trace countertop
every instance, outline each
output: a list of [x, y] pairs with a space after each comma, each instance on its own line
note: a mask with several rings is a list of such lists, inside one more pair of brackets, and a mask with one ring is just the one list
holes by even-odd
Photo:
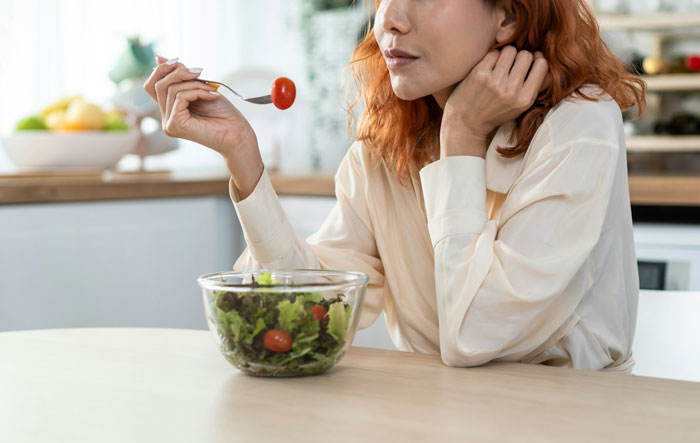
[[[228, 195], [229, 175], [218, 172], [149, 171], [145, 172], [107, 172], [101, 173], [29, 173], [10, 175], [0, 175], [0, 204], [15, 204], [132, 199]], [[334, 196], [334, 178], [329, 175], [306, 175], [300, 176], [271, 173], [270, 178], [278, 194], [283, 195]]]
[[500, 363], [477, 368], [451, 368], [443, 365], [438, 356], [353, 347], [338, 365], [321, 376], [283, 379], [259, 378], [242, 374], [229, 365], [219, 353], [208, 331], [161, 329], [113, 329], [107, 328], [22, 331], [0, 333], [0, 419], [0, 442], [98, 442], [363, 441], [539, 441], [626, 441], [645, 442], [700, 441], [700, 383], [531, 365]]
[[[69, 173], [27, 173], [11, 175], [0, 175], [0, 205], [82, 201], [180, 197], [215, 195], [228, 195], [228, 175], [217, 172], [145, 171], [141, 172]], [[683, 176], [633, 175], [629, 177], [630, 197], [633, 205], [686, 206], [700, 206], [700, 176]], [[270, 178], [279, 195], [334, 196], [334, 179], [332, 175], [291, 175], [271, 173]]]

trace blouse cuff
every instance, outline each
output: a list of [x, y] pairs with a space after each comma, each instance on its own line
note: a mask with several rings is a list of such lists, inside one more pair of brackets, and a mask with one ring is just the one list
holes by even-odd
[[272, 185], [266, 169], [264, 169], [259, 181], [251, 194], [243, 200], [240, 200], [238, 192], [231, 179], [229, 183], [229, 192], [241, 225], [246, 242], [254, 258], [261, 263], [268, 263], [276, 261], [288, 251], [294, 245], [295, 233], [284, 212], [278, 197]]
[[474, 156], [451, 156], [436, 161], [419, 170], [428, 221], [428, 227], [432, 243], [434, 247], [442, 240], [455, 235], [474, 234], [482, 232], [487, 221], [486, 199], [485, 164], [484, 159]]

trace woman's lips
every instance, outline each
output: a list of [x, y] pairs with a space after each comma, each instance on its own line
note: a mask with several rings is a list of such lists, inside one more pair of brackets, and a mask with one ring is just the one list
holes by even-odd
[[402, 67], [408, 65], [412, 63], [418, 59], [417, 57], [387, 57], [386, 60], [387, 68], [392, 69]]
[[405, 66], [413, 62], [419, 58], [405, 51], [401, 50], [397, 48], [389, 48], [385, 50], [384, 49], [384, 53], [387, 65], [389, 69]]

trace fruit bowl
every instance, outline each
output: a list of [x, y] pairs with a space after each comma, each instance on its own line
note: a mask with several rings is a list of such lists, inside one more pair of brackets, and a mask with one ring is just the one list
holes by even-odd
[[198, 282], [202, 290], [206, 318], [221, 353], [232, 365], [247, 374], [274, 377], [313, 375], [322, 373], [334, 366], [343, 356], [353, 340], [358, 324], [368, 278], [365, 274], [352, 271], [303, 270], [268, 270], [238, 271], [209, 274], [199, 277]]
[[140, 135], [138, 131], [102, 131], [58, 132], [39, 130], [28, 130], [17, 132], [1, 137], [2, 144], [10, 160], [21, 170], [102, 170], [112, 168], [126, 154], [132, 151], [135, 147]]

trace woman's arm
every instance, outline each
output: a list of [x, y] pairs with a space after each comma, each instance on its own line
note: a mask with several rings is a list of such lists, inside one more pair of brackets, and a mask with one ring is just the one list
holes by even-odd
[[220, 153], [224, 158], [231, 175], [230, 185], [231, 195], [249, 247], [234, 265], [235, 269], [314, 268], [355, 270], [368, 274], [369, 280], [360, 327], [370, 326], [381, 312], [384, 281], [383, 270], [370, 227], [366, 201], [366, 184], [360, 158], [352, 147], [344, 160], [336, 177], [337, 205], [318, 233], [305, 241], [296, 235], [286, 217], [264, 169], [254, 131], [242, 114], [210, 85], [196, 80], [202, 69], [188, 69], [185, 65], [157, 57], [157, 66], [144, 85], [145, 89], [160, 106], [164, 131], [167, 135], [195, 141]]
[[454, 366], [475, 366], [499, 358], [520, 360], [544, 343], [569, 319], [592, 283], [590, 277], [596, 270], [587, 268], [587, 259], [599, 239], [611, 192], [620, 147], [607, 141], [582, 139], [562, 146], [547, 146], [534, 156], [512, 188], [501, 210], [501, 229], [497, 232], [497, 223], [487, 219], [484, 159], [474, 156], [447, 157], [421, 169], [421, 177], [435, 257], [436, 287], [439, 317], [441, 354], [444, 363]]

